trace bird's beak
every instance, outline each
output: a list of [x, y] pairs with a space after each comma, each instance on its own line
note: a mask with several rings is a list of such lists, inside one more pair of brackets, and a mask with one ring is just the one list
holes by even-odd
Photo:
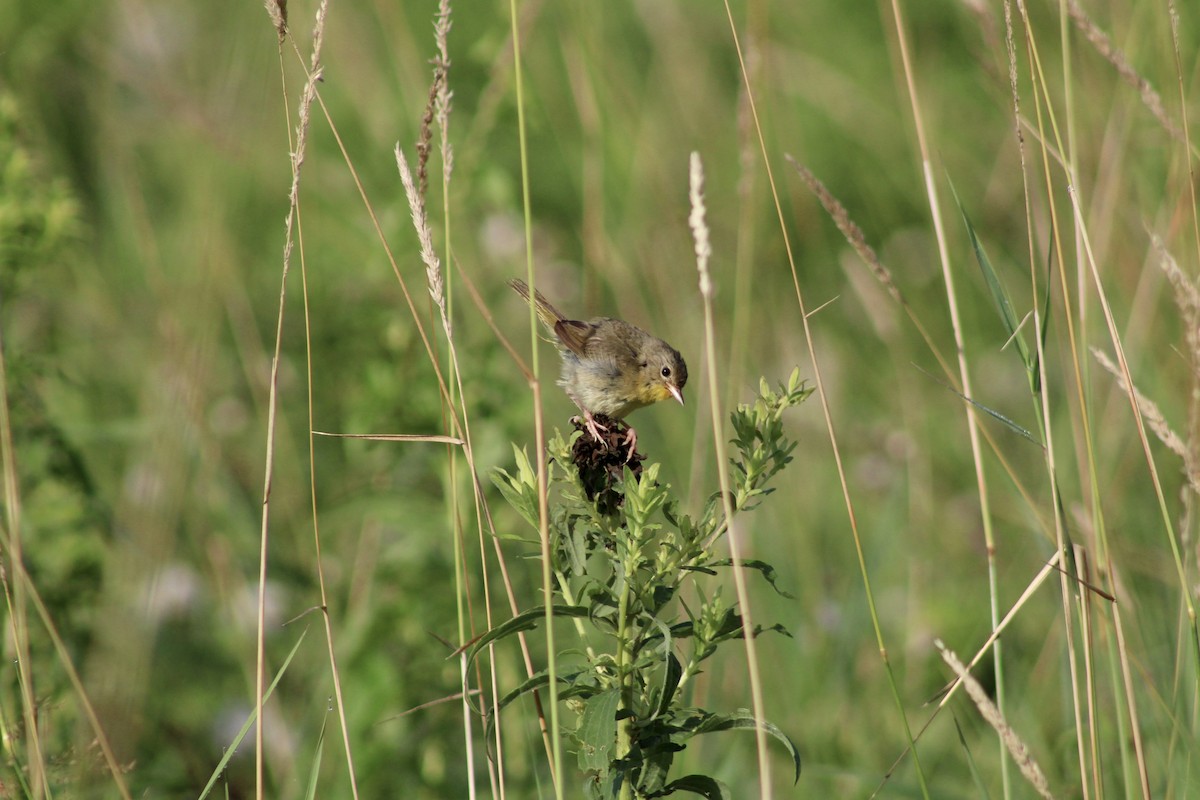
[[670, 393], [681, 405], [686, 405], [680, 389], [673, 384], [667, 382], [666, 387]]

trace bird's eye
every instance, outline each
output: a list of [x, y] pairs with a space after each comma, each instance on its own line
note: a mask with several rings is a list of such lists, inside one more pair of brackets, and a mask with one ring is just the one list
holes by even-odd
[[668, 366], [664, 366], [661, 371], [661, 375], [665, 378], [669, 378], [671, 374], [671, 370]]

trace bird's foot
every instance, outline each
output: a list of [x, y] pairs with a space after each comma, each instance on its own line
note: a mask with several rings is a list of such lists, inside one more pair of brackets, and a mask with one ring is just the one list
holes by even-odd
[[586, 429], [592, 436], [595, 441], [599, 442], [603, 441], [602, 432], [607, 433], [609, 429], [595, 420], [591, 412], [585, 410], [583, 417]]
[[624, 462], [629, 463], [636, 451], [637, 439], [637, 435], [635, 429], [632, 427], [628, 427], [624, 439], [625, 439], [625, 443], [628, 447], [628, 453]]

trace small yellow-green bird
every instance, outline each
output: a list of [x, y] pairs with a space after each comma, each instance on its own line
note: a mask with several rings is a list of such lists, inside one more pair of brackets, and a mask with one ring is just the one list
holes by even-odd
[[[585, 321], [568, 319], [539, 292], [535, 292], [533, 300], [540, 321], [554, 335], [553, 342], [562, 357], [563, 365], [559, 384], [583, 413], [588, 431], [599, 441], [602, 428], [593, 418], [593, 414], [602, 414], [619, 420], [635, 410], [669, 398], [685, 403], [682, 392], [688, 378], [687, 366], [681, 354], [666, 342], [627, 322], [609, 317], [598, 317]], [[528, 302], [530, 298], [529, 286], [523, 281], [514, 278], [509, 285]], [[630, 458], [636, 446], [636, 433], [631, 426], [626, 435]]]

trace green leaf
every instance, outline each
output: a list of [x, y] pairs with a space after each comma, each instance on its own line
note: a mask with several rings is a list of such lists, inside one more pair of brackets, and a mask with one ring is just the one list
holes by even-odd
[[537, 530], [540, 526], [536, 477], [526, 453], [514, 444], [513, 451], [518, 473], [514, 476], [499, 467], [492, 469], [490, 477], [505, 499], [528, 523]]
[[986, 782], [981, 774], [969, 747], [957, 718], [958, 717], [954, 717], [954, 723], [959, 742], [964, 754], [968, 768], [980, 797], [986, 800], [990, 797], [986, 787]]
[[[472, 643], [467, 650], [467, 659], [470, 663], [483, 648], [492, 643], [515, 633], [535, 629], [540, 621], [545, 620], [546, 612], [545, 606], [539, 606], [526, 611], [485, 633]], [[587, 617], [589, 610], [585, 606], [553, 605], [550, 614], [555, 617]], [[459, 654], [455, 653], [451, 657]]]
[[1031, 380], [1031, 391], [1036, 395], [1040, 393], [1041, 381], [1039, 353], [1045, 351], [1049, 324], [1050, 320], [1049, 313], [1052, 291], [1051, 290], [1051, 279], [1053, 271], [1053, 259], [1055, 238], [1054, 226], [1051, 226], [1046, 260], [1047, 270], [1045, 284], [1045, 290], [1041, 315], [1038, 321], [1040, 324], [1041, 350], [1034, 353], [1033, 374]]
[[[213, 788], [244, 738], [254, 724], [257, 714], [257, 708], [250, 715], [247, 720], [226, 750], [224, 755], [214, 770], [208, 782], [197, 799], [203, 800]], [[279, 669], [263, 697], [264, 704], [271, 695], [297, 652], [307, 632], [307, 627], [302, 633]]]
[[657, 796], [664, 789], [675, 754], [681, 747], [672, 746], [656, 748], [643, 754], [643, 762], [638, 782], [638, 788], [646, 796]]
[[683, 673], [682, 667], [674, 653], [668, 652], [662, 687], [662, 691], [656, 711], [655, 716], [661, 715], [668, 712]]
[[[707, 632], [709, 641], [714, 643], [732, 639], [744, 638], [745, 634], [742, 616], [736, 613], [733, 608], [727, 608], [720, 619], [719, 624], [711, 627]], [[769, 631], [777, 632], [789, 637], [792, 636], [785, 627], [778, 623], [770, 626], [756, 625], [751, 634], [756, 638], [763, 633]], [[677, 631], [675, 636], [681, 635]]]
[[1042, 443], [1029, 431], [1005, 416], [961, 393], [951, 386], [922, 368], [918, 366], [919, 370], [951, 392], [980, 411], [992, 417], [1012, 430], [1042, 448]]
[[620, 703], [620, 691], [614, 688], [596, 695], [588, 700], [584, 709], [576, 735], [579, 741], [578, 763], [581, 770], [597, 774], [602, 778], [608, 771], [611, 763], [616, 742], [617, 726], [616, 713]]
[[[744, 560], [740, 562], [740, 566], [757, 570], [778, 594], [787, 599], [795, 599], [793, 595], [782, 589], [776, 584], [777, 574], [775, 568], [767, 562], [759, 560]], [[733, 566], [733, 559], [721, 559], [707, 562], [709, 567]]]
[[[595, 684], [586, 680], [594, 677], [591, 668], [564, 675], [558, 674], [558, 683], [562, 685], [558, 692], [558, 699], [562, 701], [576, 697], [589, 697], [600, 692]], [[516, 700], [549, 684], [549, 673], [547, 669], [535, 674], [501, 697], [497, 703], [497, 710], [502, 710]], [[487, 721], [484, 737], [491, 747], [496, 716], [489, 706], [484, 712]]]
[[[715, 714], [700, 712], [700, 723], [690, 729], [693, 735], [719, 731], [745, 729], [756, 729], [758, 726], [752, 713], [745, 708], [730, 714]], [[794, 782], [798, 782], [801, 770], [801, 760], [799, 754], [790, 738], [771, 722], [764, 720], [761, 727], [767, 733], [774, 737], [784, 745], [793, 759], [795, 770]]]
[[305, 792], [305, 800], [315, 800], [317, 785], [319, 774], [323, 751], [324, 740], [328, 716], [327, 714], [322, 723], [317, 742], [316, 750], [314, 755], [307, 786]]
[[992, 265], [951, 180], [950, 186], [967, 230], [978, 263], [1007, 334], [1007, 338], [1014, 341], [1023, 364], [1032, 382], [1032, 376], [1035, 372], [1035, 364], [1022, 334], [1018, 328], [1019, 322], [1007, 293]]
[[[599, 691], [593, 682], [581, 682], [579, 678], [592, 677], [592, 671], [588, 669], [557, 675], [558, 683], [562, 685], [558, 692], [559, 701], [580, 696], [591, 696]], [[542, 670], [529, 677], [519, 685], [502, 696], [497, 703], [498, 708], [502, 710], [519, 697], [549, 685], [549, 670]]]
[[666, 796], [679, 791], [687, 791], [701, 796], [710, 800], [732, 800], [732, 795], [726, 785], [712, 777], [701, 775], [689, 775], [674, 781], [665, 787], [663, 791], [654, 796]]

